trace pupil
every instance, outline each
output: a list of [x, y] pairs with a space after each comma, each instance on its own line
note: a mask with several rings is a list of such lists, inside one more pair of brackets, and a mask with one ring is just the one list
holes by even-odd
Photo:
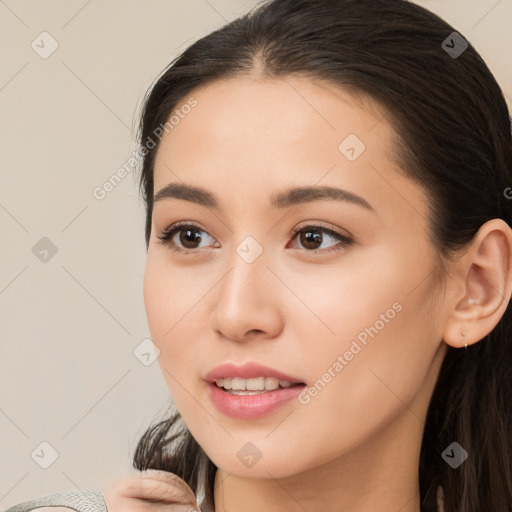
[[[188, 248], [194, 248], [193, 244], [197, 241], [198, 242], [200, 242], [201, 236], [197, 233], [197, 229], [185, 229], [187, 230], [182, 230], [180, 237], [180, 241], [183, 245], [184, 246]], [[192, 246], [187, 245], [192, 243]]]
[[[322, 235], [317, 231], [313, 231], [311, 230], [309, 231], [302, 232], [301, 237], [301, 243], [304, 247], [308, 248], [312, 248], [314, 249], [321, 245], [322, 240]], [[314, 236], [308, 236], [312, 234]]]

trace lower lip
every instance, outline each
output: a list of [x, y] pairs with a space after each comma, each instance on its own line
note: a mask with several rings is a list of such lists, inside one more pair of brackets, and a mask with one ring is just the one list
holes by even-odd
[[297, 397], [305, 387], [305, 384], [298, 385], [252, 395], [243, 395], [231, 394], [216, 385], [215, 382], [211, 383], [207, 382], [210, 398], [219, 411], [228, 416], [241, 419], [254, 419], [262, 417], [270, 413], [291, 400]]

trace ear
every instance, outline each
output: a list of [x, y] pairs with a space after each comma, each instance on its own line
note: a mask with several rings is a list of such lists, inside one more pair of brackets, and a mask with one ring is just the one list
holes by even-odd
[[511, 298], [512, 284], [512, 230], [505, 221], [496, 218], [488, 221], [482, 225], [469, 244], [469, 247], [462, 257], [454, 264], [454, 271], [447, 284], [451, 297], [447, 319], [443, 334], [444, 341], [450, 346], [458, 348], [477, 343], [493, 330], [503, 315]]

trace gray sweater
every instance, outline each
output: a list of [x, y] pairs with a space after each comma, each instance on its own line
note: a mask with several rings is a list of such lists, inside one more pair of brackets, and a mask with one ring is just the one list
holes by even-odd
[[107, 512], [106, 504], [102, 492], [95, 490], [84, 490], [82, 491], [67, 491], [56, 493], [27, 501], [14, 505], [4, 510], [3, 512], [28, 512], [34, 509], [43, 507], [54, 506], [52, 507], [61, 506], [68, 507], [78, 512]]

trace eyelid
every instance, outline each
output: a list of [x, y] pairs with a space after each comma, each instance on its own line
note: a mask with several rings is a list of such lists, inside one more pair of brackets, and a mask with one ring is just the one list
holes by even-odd
[[[297, 232], [304, 230], [306, 228], [316, 228], [326, 232], [333, 235], [343, 237], [347, 239], [354, 239], [354, 236], [349, 232], [333, 224], [324, 222], [325, 223], [318, 223], [314, 221], [305, 221], [305, 224], [300, 224], [290, 232], [290, 236], [297, 234]], [[330, 227], [327, 227], [323, 224], [326, 224]]]

